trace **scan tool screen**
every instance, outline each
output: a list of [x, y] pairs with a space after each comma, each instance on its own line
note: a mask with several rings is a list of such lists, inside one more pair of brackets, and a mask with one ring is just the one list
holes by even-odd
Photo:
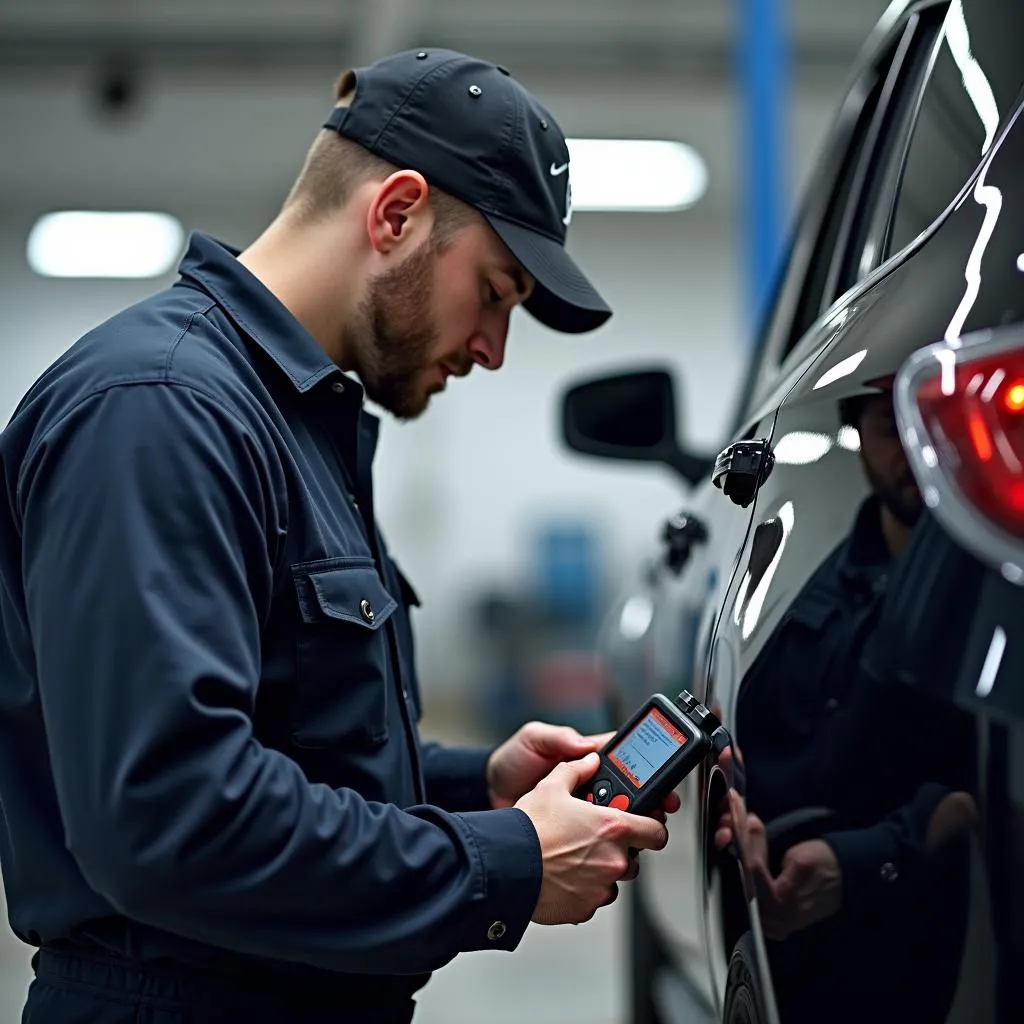
[[682, 732], [658, 709], [652, 708], [629, 734], [608, 755], [610, 762], [639, 789], [669, 760], [673, 754], [686, 744], [688, 737]]

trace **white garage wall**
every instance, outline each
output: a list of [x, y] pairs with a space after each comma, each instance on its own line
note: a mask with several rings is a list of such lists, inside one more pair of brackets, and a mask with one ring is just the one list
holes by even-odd
[[[644, 362], [666, 361], [682, 370], [682, 422], [688, 442], [710, 450], [722, 439], [749, 342], [735, 204], [736, 131], [733, 99], [724, 88], [624, 89], [620, 83], [531, 84], [557, 112], [569, 134], [657, 134], [688, 138], [708, 157], [713, 189], [700, 207], [672, 216], [576, 215], [570, 246], [617, 310], [613, 322], [593, 337], [566, 339], [544, 331], [522, 314], [514, 323], [504, 370], [454, 382], [420, 423], [385, 426], [378, 466], [379, 512], [392, 547], [425, 601], [417, 619], [422, 674], [431, 692], [450, 699], [473, 689], [478, 670], [467, 644], [467, 599], [478, 584], [522, 579], [530, 529], [542, 517], [582, 517], [596, 524], [608, 542], [606, 557], [614, 574], [654, 543], [661, 521], [684, 503], [684, 490], [667, 471], [648, 466], [614, 466], [569, 455], [557, 443], [557, 393], [575, 377]], [[187, 222], [241, 246], [254, 236], [277, 205], [323, 107], [324, 82], [235, 85], [202, 91], [186, 83], [165, 82], [136, 123], [113, 131], [89, 123], [76, 82], [5, 83], [0, 91], [0, 120], [16, 143], [0, 160], [0, 182], [9, 182], [0, 200], [0, 416], [4, 421], [34, 377], [76, 337], [122, 306], [153, 291], [154, 283], [47, 282], [33, 276], [23, 260], [26, 233], [40, 210], [78, 204], [115, 206], [126, 199], [170, 210]], [[803, 178], [842, 84], [831, 80], [803, 88], [795, 95], [791, 134], [794, 184]]]

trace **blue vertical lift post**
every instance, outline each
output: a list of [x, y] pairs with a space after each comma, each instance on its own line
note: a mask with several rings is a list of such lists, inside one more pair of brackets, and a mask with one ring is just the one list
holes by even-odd
[[788, 100], [789, 52], [786, 30], [786, 0], [739, 0], [737, 11], [737, 70], [740, 87], [742, 139], [740, 150], [742, 202], [742, 250], [746, 258], [746, 283], [750, 324], [758, 325], [766, 311], [782, 251], [786, 214], [786, 160], [789, 142], [786, 129]]

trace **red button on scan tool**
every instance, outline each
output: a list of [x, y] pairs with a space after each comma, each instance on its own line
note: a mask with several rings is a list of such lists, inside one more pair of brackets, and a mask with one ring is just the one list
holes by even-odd
[[630, 803], [629, 797], [621, 793], [614, 796], [609, 803], [610, 807], [624, 811], [629, 809]]

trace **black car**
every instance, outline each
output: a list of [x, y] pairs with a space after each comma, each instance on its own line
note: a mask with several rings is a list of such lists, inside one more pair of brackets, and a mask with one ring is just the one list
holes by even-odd
[[656, 367], [576, 384], [563, 397], [563, 432], [570, 448], [595, 457], [658, 461], [676, 469], [688, 494], [680, 514], [660, 527], [662, 544], [616, 607], [601, 643], [621, 721], [654, 691], [673, 697], [685, 687], [721, 715], [735, 742], [726, 756], [697, 770], [679, 787], [683, 802], [666, 853], [647, 859], [630, 895], [632, 1024], [709, 1020], [736, 1022], [1024, 1022], [1024, 947], [1024, 327], [1024, 125], [1017, 125], [1022, 106], [1024, 6], [988, 0], [913, 0], [892, 5], [868, 41], [807, 191], [730, 434], [718, 455], [689, 451], [677, 436], [673, 369]]

